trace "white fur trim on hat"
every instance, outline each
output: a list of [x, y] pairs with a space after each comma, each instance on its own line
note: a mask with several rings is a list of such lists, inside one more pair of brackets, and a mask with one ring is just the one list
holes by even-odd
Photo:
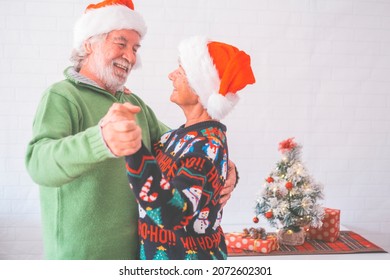
[[75, 49], [79, 49], [85, 40], [95, 35], [106, 33], [114, 30], [129, 29], [135, 30], [140, 34], [141, 38], [146, 34], [147, 28], [143, 18], [139, 13], [123, 5], [112, 5], [94, 9], [87, 10], [76, 22], [74, 28], [74, 37], [73, 46]]
[[224, 96], [218, 93], [220, 86], [220, 80], [218, 72], [208, 51], [208, 39], [200, 36], [195, 36], [181, 42], [179, 46], [179, 53], [180, 63], [184, 70], [189, 83], [199, 97], [202, 104], [212, 118], [220, 120], [226, 116], [231, 111], [240, 98], [235, 94], [231, 94], [229, 93]]
[[208, 103], [206, 108], [209, 115], [213, 118], [217, 120], [220, 120], [224, 118], [229, 112], [231, 112], [234, 107], [238, 102], [240, 97], [236, 94], [229, 93], [224, 96], [222, 94], [216, 93], [215, 92], [208, 98]]

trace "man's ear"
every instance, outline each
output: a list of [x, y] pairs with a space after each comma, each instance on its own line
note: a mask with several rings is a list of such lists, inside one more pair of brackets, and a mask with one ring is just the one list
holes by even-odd
[[92, 53], [93, 51], [92, 45], [90, 41], [88, 40], [86, 40], [82, 43], [84, 44], [84, 48], [86, 52], [87, 55], [88, 53], [88, 55]]

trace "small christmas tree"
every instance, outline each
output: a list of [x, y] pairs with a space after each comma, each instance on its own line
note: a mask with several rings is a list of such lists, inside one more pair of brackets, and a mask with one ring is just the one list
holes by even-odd
[[222, 248], [219, 248], [219, 252], [220, 252], [224, 260], [225, 259], [226, 260], [227, 259], [227, 255], [223, 252], [224, 251], [220, 249]]
[[147, 215], [155, 222], [155, 224], [159, 226], [159, 227], [163, 227], [162, 224], [161, 212], [161, 208], [159, 207], [154, 209], [150, 207], [147, 207], [146, 210]]
[[142, 260], [146, 260], [146, 255], [144, 243], [145, 242], [141, 241], [140, 250], [140, 259]]
[[275, 168], [265, 180], [264, 187], [256, 201], [255, 210], [256, 215], [253, 219], [255, 223], [259, 221], [258, 216], [263, 215], [269, 222], [271, 226], [279, 229], [281, 228], [295, 232], [299, 232], [301, 227], [309, 225], [313, 227], [319, 227], [323, 224], [321, 221], [324, 215], [324, 209], [316, 201], [323, 198], [322, 185], [314, 182], [301, 162], [300, 155], [302, 147], [294, 141], [294, 138], [290, 138], [279, 143], [279, 150], [282, 155], [282, 160], [277, 163]]
[[172, 205], [180, 209], [183, 209], [184, 212], [185, 203], [183, 199], [179, 193], [176, 189], [174, 189], [172, 190], [173, 196], [168, 202], [168, 204]]
[[166, 250], [167, 249], [162, 246], [158, 246], [160, 247], [157, 247], [157, 250], [153, 258], [153, 260], [167, 260], [169, 259], [167, 253], [165, 252]]
[[192, 250], [190, 250], [186, 251], [185, 261], [186, 260], [198, 260], [198, 257], [197, 252], [196, 252]]

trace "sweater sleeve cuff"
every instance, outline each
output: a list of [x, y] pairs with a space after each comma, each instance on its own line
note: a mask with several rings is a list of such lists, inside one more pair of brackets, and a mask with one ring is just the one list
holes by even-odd
[[89, 128], [87, 133], [88, 137], [88, 141], [90, 145], [91, 149], [97, 158], [97, 159], [101, 160], [109, 158], [118, 158], [118, 157], [114, 155], [108, 147], [103, 138], [100, 125], [96, 125], [96, 126]]

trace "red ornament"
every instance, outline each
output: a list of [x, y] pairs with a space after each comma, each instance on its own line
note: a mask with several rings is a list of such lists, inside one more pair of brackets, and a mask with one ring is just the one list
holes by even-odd
[[287, 182], [285, 185], [285, 187], [289, 190], [290, 190], [294, 187], [293, 186], [292, 182]]
[[265, 213], [265, 217], [269, 219], [271, 219], [273, 216], [273, 212], [271, 211], [269, 211]]
[[253, 219], [254, 224], [255, 223], [258, 223], [259, 222], [259, 218], [255, 216]]
[[269, 183], [275, 182], [273, 181], [275, 180], [271, 177], [269, 177], [265, 180]]

